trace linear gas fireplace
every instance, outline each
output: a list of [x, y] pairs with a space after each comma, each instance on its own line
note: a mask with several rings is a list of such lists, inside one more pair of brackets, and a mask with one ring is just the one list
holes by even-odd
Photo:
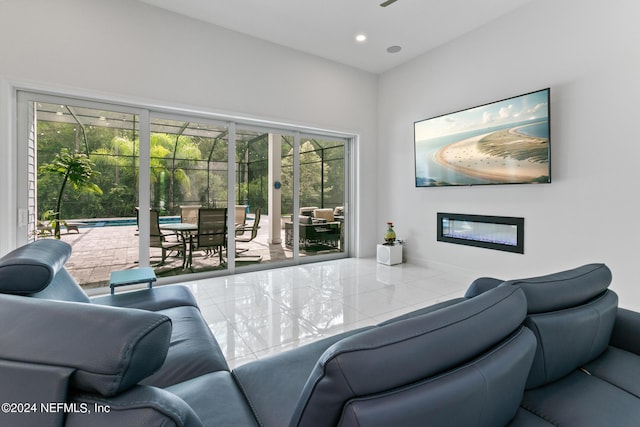
[[437, 213], [437, 240], [452, 243], [524, 254], [524, 218], [444, 213]]

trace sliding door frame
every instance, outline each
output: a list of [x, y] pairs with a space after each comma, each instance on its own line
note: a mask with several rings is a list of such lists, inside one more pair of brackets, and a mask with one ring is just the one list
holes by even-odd
[[[227, 206], [235, 205], [236, 167], [236, 132], [238, 128], [290, 135], [294, 137], [293, 205], [294, 213], [299, 210], [300, 148], [301, 138], [331, 138], [345, 142], [344, 164], [345, 194], [345, 223], [346, 231], [343, 251], [307, 257], [299, 257], [299, 231], [297, 215], [294, 215], [294, 235], [293, 256], [291, 260], [242, 267], [242, 272], [349, 257], [353, 255], [355, 238], [354, 221], [356, 214], [353, 198], [356, 181], [356, 153], [357, 135], [348, 133], [228, 115], [194, 109], [176, 108], [155, 105], [151, 103], [126, 101], [111, 99], [104, 95], [94, 96], [69, 91], [65, 93], [23, 85], [11, 85], [10, 91], [15, 101], [11, 107], [11, 114], [16, 120], [14, 145], [16, 161], [14, 182], [16, 216], [13, 234], [16, 247], [28, 243], [28, 236], [24, 219], [28, 213], [27, 197], [29, 193], [27, 159], [28, 121], [27, 109], [30, 102], [41, 102], [62, 104], [134, 114], [139, 117], [139, 166], [138, 183], [140, 243], [139, 250], [139, 266], [149, 266], [150, 151], [151, 117], [157, 117], [181, 120], [195, 119], [214, 124], [224, 124], [229, 129], [228, 176]], [[197, 278], [205, 272], [162, 279], [161, 284], [192, 277]], [[234, 257], [230, 255], [228, 267], [222, 274], [233, 274], [236, 269]], [[228, 252], [235, 254], [235, 237], [230, 233]], [[207, 276], [217, 275], [214, 271]]]

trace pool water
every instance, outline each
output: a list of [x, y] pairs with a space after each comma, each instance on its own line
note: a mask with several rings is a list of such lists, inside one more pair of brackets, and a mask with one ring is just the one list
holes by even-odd
[[[74, 223], [78, 223], [79, 228], [93, 228], [100, 227], [123, 226], [130, 226], [137, 225], [136, 218], [111, 218], [109, 219], [88, 219], [70, 220], [67, 222]], [[180, 216], [169, 216], [167, 217], [160, 217], [160, 224], [173, 223], [180, 223]]]

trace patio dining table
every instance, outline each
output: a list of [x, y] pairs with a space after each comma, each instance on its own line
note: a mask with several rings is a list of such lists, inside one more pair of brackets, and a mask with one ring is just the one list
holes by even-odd
[[192, 251], [193, 235], [198, 229], [198, 224], [182, 222], [180, 223], [172, 223], [162, 224], [158, 227], [162, 230], [172, 231], [177, 233], [182, 239], [185, 249], [183, 252], [183, 263], [182, 265], [183, 269], [191, 265], [192, 261]]

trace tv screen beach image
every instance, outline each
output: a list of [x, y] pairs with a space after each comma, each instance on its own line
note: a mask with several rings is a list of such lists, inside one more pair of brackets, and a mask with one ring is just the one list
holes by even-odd
[[549, 143], [549, 90], [545, 89], [505, 100], [417, 122], [414, 126], [416, 174], [416, 186], [479, 185], [485, 184], [540, 183], [550, 182]]

